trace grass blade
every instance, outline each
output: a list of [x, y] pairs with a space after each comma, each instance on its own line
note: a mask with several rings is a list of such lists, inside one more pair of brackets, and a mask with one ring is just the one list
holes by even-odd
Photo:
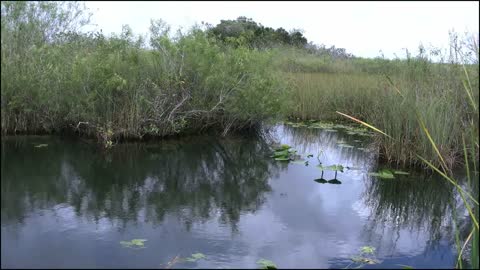
[[367, 123], [353, 117], [343, 113], [336, 111], [336, 113], [337, 113], [348, 118], [365, 126], [369, 128], [386, 136], [389, 138], [394, 139], [391, 136], [385, 133], [379, 129]]

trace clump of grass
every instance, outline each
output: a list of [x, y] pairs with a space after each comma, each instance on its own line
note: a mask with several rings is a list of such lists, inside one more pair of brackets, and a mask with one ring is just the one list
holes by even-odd
[[168, 26], [161, 20], [153, 21], [150, 28], [151, 36], [148, 47], [143, 37], [134, 35], [128, 26], [124, 26], [120, 34], [107, 37], [100, 33], [81, 34], [75, 29], [85, 23], [73, 15], [83, 13], [79, 7], [74, 9], [51, 2], [47, 4], [38, 2], [14, 2], [2, 1], [1, 116], [1, 133], [30, 133], [69, 130], [97, 137], [107, 147], [111, 146], [113, 140], [120, 138], [141, 138], [145, 136], [161, 136], [215, 129], [225, 134], [231, 131], [256, 127], [262, 122], [280, 116], [286, 97], [286, 86], [277, 72], [270, 68], [274, 54], [249, 49], [241, 46], [229, 46], [209, 37], [202, 28], [196, 26], [184, 33], [171, 34]]
[[[456, 225], [456, 211], [453, 207], [453, 215], [456, 232], [455, 238], [458, 254], [458, 258], [456, 264], [456, 268], [463, 268], [462, 255], [467, 245], [473, 242], [470, 257], [470, 264], [473, 269], [478, 269], [479, 256], [478, 251], [479, 225], [479, 215], [478, 211], [479, 207], [478, 196], [478, 173], [477, 168], [479, 161], [479, 117], [478, 94], [478, 81], [475, 89], [470, 75], [465, 65], [463, 65], [464, 77], [462, 78], [463, 84], [463, 93], [456, 93], [457, 97], [460, 96], [462, 103], [465, 107], [457, 110], [447, 111], [453, 114], [451, 117], [458, 117], [458, 114], [463, 113], [461, 118], [456, 120], [460, 122], [462, 128], [459, 132], [460, 147], [468, 181], [468, 187], [464, 187], [460, 186], [459, 182], [452, 173], [449, 152], [442, 151], [444, 145], [438, 143], [437, 139], [439, 130], [435, 118], [426, 116], [422, 106], [411, 106], [418, 124], [414, 127], [421, 131], [419, 135], [426, 142], [423, 148], [417, 149], [413, 154], [430, 169], [437, 173], [454, 186], [460, 197], [462, 202], [462, 206], [467, 210], [472, 228], [470, 234], [462, 241], [459, 235], [459, 229]], [[338, 112], [341, 115], [345, 116], [378, 132], [394, 143], [402, 143], [404, 139], [377, 127], [348, 115]], [[408, 102], [405, 92], [402, 93], [401, 88], [396, 88], [401, 97], [397, 97], [401, 103]], [[424, 156], [426, 147], [429, 147], [432, 154], [429, 156]], [[476, 48], [477, 56], [476, 64], [478, 68], [478, 47]], [[453, 102], [457, 101], [453, 97], [447, 96]], [[430, 124], [429, 121], [434, 121], [434, 124]], [[445, 130], [443, 127], [440, 131]]]
[[[406, 60], [395, 60], [391, 61], [379, 59], [366, 60], [360, 59], [337, 60], [350, 63], [351, 68], [334, 68], [335, 73], [324, 72], [318, 73], [289, 73], [295, 86], [292, 92], [292, 98], [294, 105], [290, 107], [289, 115], [295, 118], [305, 119], [336, 120], [343, 117], [334, 112], [339, 111], [369, 123], [387, 133], [390, 137], [382, 136], [376, 137], [380, 150], [381, 158], [388, 163], [405, 166], [426, 165], [415, 156], [419, 154], [432, 160], [435, 165], [439, 165], [441, 161], [435, 150], [431, 148], [429, 138], [422, 136], [423, 130], [418, 121], [419, 117], [430, 132], [430, 136], [437, 144], [446, 167], [451, 168], [461, 163], [463, 150], [461, 140], [461, 133], [475, 134], [475, 130], [469, 121], [475, 117], [474, 108], [478, 108], [479, 91], [478, 60], [469, 60], [462, 65], [454, 60], [434, 63], [422, 47], [417, 57], [411, 57], [409, 53]], [[473, 55], [478, 54], [478, 46], [474, 41], [463, 45], [454, 43], [457, 55], [469, 48]], [[465, 84], [472, 91], [464, 91]], [[370, 64], [372, 68], [367, 68]]]

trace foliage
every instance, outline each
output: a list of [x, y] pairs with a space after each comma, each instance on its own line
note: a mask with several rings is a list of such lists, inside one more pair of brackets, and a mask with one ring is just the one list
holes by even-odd
[[300, 48], [305, 47], [308, 41], [303, 35], [302, 30], [293, 30], [289, 33], [283, 28], [274, 29], [270, 27], [266, 27], [253, 21], [252, 19], [241, 16], [234, 20], [221, 20], [221, 22], [214, 27], [210, 27], [208, 31], [209, 35], [215, 37], [225, 43], [237, 46], [245, 45], [251, 48], [263, 48], [286, 45], [298, 47]]
[[277, 269], [277, 267], [274, 262], [273, 262], [269, 260], [263, 259], [261, 259], [257, 261], [257, 265], [258, 263], [262, 268], [263, 269]]
[[145, 239], [133, 239], [130, 241], [120, 241], [120, 244], [125, 247], [132, 248], [145, 248], [144, 246], [144, 242], [148, 240]]
[[185, 33], [178, 32], [174, 37], [169, 34], [170, 28], [162, 20], [152, 21], [150, 47], [146, 47], [142, 37], [134, 35], [128, 26], [124, 26], [120, 34], [107, 37], [100, 33], [81, 33], [75, 30], [84, 23], [80, 7], [66, 8], [54, 2], [2, 2], [1, 118], [2, 122], [1, 133], [32, 133], [68, 130], [83, 134], [96, 136], [106, 148], [111, 147], [117, 138], [141, 138], [145, 136], [163, 136], [214, 129], [226, 134], [231, 131], [257, 127], [261, 122], [281, 117], [285, 107], [287, 88], [277, 72], [270, 68], [273, 57], [272, 53], [252, 50], [245, 46], [228, 46], [211, 37], [199, 27], [194, 27]]

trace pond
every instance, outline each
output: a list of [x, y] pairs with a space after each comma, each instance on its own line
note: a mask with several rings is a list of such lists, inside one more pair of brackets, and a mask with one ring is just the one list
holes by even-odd
[[[129, 143], [119, 144], [105, 152], [80, 139], [39, 136], [2, 137], [1, 171], [1, 268], [259, 268], [261, 259], [272, 261], [278, 268], [352, 268], [360, 265], [351, 258], [366, 255], [359, 250], [366, 248], [374, 264], [363, 264], [363, 268], [400, 268], [404, 265], [420, 268], [452, 268], [455, 262], [454, 231], [450, 222], [452, 187], [442, 179], [420, 175], [413, 172], [390, 179], [382, 179], [368, 174], [377, 170], [377, 153], [369, 138], [348, 133], [340, 129], [314, 129], [282, 125], [274, 127], [266, 136], [235, 136], [226, 138], [198, 136], [164, 140], [153, 143]], [[305, 160], [301, 162], [276, 161], [272, 156], [271, 142], [289, 144]], [[320, 163], [325, 166], [341, 164], [344, 171], [322, 171], [317, 167]], [[338, 181], [328, 182], [314, 181], [319, 178]]]

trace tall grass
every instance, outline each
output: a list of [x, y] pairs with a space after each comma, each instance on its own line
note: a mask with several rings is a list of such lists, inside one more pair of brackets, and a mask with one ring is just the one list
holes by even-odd
[[[397, 97], [397, 101], [401, 104], [406, 104], [411, 106], [407, 108], [412, 109], [416, 116], [417, 123], [416, 127], [421, 131], [419, 135], [425, 142], [424, 147], [429, 147], [435, 158], [424, 156], [421, 151], [426, 149], [422, 148], [413, 153], [418, 159], [428, 167], [440, 175], [454, 186], [461, 199], [461, 206], [467, 210], [472, 228], [470, 234], [462, 241], [456, 219], [456, 212], [454, 208], [453, 215], [456, 233], [455, 238], [458, 254], [458, 259], [456, 264], [456, 268], [463, 268], [462, 257], [466, 247], [470, 243], [471, 247], [470, 260], [470, 264], [473, 269], [478, 269], [479, 265], [478, 241], [479, 235], [479, 204], [478, 199], [479, 189], [479, 175], [477, 168], [479, 161], [479, 130], [478, 77], [478, 43], [474, 43], [476, 46], [477, 59], [476, 64], [477, 65], [476, 82], [472, 81], [472, 77], [469, 73], [465, 65], [462, 65], [464, 73], [464, 77], [459, 77], [462, 81], [463, 91], [456, 93], [456, 98], [463, 102], [455, 103], [461, 106], [465, 106], [445, 113], [452, 113], [451, 117], [459, 117], [458, 121], [461, 123], [461, 129], [458, 134], [460, 142], [460, 147], [468, 181], [468, 185], [463, 187], [459, 183], [449, 166], [449, 152], [442, 151], [444, 145], [438, 143], [436, 134], [438, 126], [435, 118], [425, 113], [421, 106], [413, 106], [407, 103], [409, 98], [401, 88], [396, 88], [401, 97]], [[351, 116], [340, 113], [338, 113], [381, 133], [389, 140], [400, 143], [402, 138]], [[453, 102], [457, 101], [451, 96], [441, 98], [451, 98], [447, 101]], [[446, 102], [439, 105], [447, 106]], [[428, 124], [432, 120], [434, 124]], [[458, 115], [463, 112], [460, 118]], [[433, 162], [436, 161], [438, 165]]]
[[[340, 60], [341, 62], [350, 61], [350, 68], [333, 68], [336, 73], [289, 73], [294, 79], [295, 85], [293, 93], [294, 106], [290, 106], [290, 116], [303, 119], [313, 119], [330, 120], [343, 119], [334, 111], [340, 111], [372, 124], [393, 137], [377, 137], [382, 157], [385, 161], [399, 165], [425, 165], [417, 158], [416, 154], [431, 158], [434, 164], [440, 165], [440, 158], [431, 147], [428, 137], [421, 136], [422, 130], [418, 123], [418, 115], [422, 118], [434, 141], [438, 143], [438, 149], [449, 169], [462, 162], [463, 150], [461, 133], [476, 133], [469, 122], [474, 114], [473, 108], [478, 108], [479, 89], [478, 60], [464, 65], [455, 62], [433, 63], [423, 50], [415, 57], [409, 57], [403, 61], [388, 61], [380, 59], [370, 59], [372, 69], [365, 68], [367, 60], [361, 59]], [[479, 54], [473, 42], [471, 52]], [[464, 89], [466, 83], [472, 91], [466, 93]], [[460, 50], [461, 44], [454, 47]], [[470, 79], [464, 83], [465, 76]], [[384, 69], [375, 68], [384, 65]], [[323, 66], [321, 58], [319, 66]]]
[[1, 133], [29, 133], [58, 131], [66, 129], [95, 136], [107, 143], [116, 138], [140, 138], [144, 136], [162, 136], [180, 133], [196, 132], [206, 129], [216, 129], [225, 134], [233, 130], [253, 127], [264, 121], [278, 116], [286, 97], [286, 87], [276, 71], [270, 68], [273, 58], [272, 53], [225, 45], [207, 36], [203, 28], [195, 27], [184, 33], [171, 34], [168, 26], [160, 20], [151, 22], [149, 46], [140, 36], [135, 36], [127, 26], [123, 27], [121, 34], [107, 37], [100, 33], [83, 34], [72, 28], [58, 28], [59, 25], [79, 24], [78, 20], [60, 14], [70, 14], [81, 10], [62, 9], [51, 3], [47, 4], [35, 2], [8, 2], [2, 2], [1, 115]]

